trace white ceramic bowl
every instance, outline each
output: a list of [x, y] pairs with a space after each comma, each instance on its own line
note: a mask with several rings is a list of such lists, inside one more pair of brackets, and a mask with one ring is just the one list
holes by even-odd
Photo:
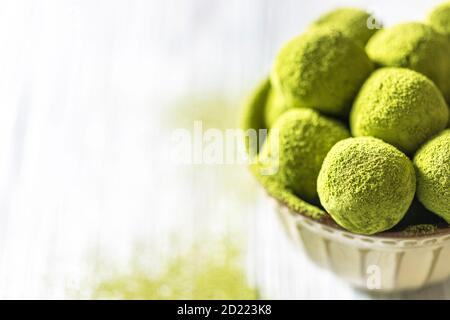
[[303, 249], [309, 257], [318, 265], [332, 272], [355, 286], [365, 290], [376, 289], [381, 292], [394, 292], [418, 289], [447, 279], [450, 275], [450, 228], [439, 229], [433, 234], [421, 236], [408, 236], [400, 232], [387, 232], [372, 236], [367, 236], [351, 233], [326, 222], [319, 222], [291, 210], [274, 199], [276, 211], [289, 237], [295, 245]]

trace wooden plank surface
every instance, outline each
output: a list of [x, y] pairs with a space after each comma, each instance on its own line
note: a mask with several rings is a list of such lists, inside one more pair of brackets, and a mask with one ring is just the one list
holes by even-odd
[[[240, 103], [256, 83], [269, 72], [274, 55], [283, 42], [302, 31], [315, 16], [338, 5], [361, 5], [377, 13], [388, 24], [408, 19], [422, 19], [426, 11], [440, 1], [312, 1], [276, 0], [227, 1], [195, 0], [184, 1], [105, 0], [4, 1], [0, 2], [0, 193], [0, 298], [68, 298], [68, 288], [81, 291], [83, 280], [103, 268], [127, 268], [137, 244], [146, 248], [145, 263], [158, 265], [160, 257], [181, 249], [173, 245], [174, 234], [181, 247], [187, 243], [226, 236], [242, 238], [242, 248], [247, 254], [247, 273], [265, 298], [372, 298], [347, 286], [311, 264], [287, 242], [256, 184], [242, 166], [173, 165], [169, 157], [171, 132], [178, 128], [192, 128], [194, 121], [201, 120], [207, 128], [234, 128]], [[447, 283], [421, 292], [402, 296], [408, 298], [450, 298], [450, 285]]]

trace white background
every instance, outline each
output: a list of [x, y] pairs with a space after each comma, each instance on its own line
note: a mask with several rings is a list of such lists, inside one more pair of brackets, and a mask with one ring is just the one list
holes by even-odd
[[[174, 233], [183, 239], [194, 240], [200, 234], [216, 235], [241, 230], [247, 251], [250, 276], [267, 298], [373, 298], [351, 288], [310, 264], [287, 243], [249, 174], [241, 167], [181, 167], [171, 165], [166, 155], [171, 128], [191, 127], [194, 120], [204, 120], [205, 104], [212, 126], [233, 126], [241, 100], [269, 70], [273, 58], [282, 43], [300, 32], [318, 15], [339, 5], [356, 5], [374, 12], [387, 26], [405, 20], [421, 20], [438, 1], [384, 0], [371, 1], [227, 0], [151, 1], [123, 0], [2, 1], [0, 8], [0, 298], [67, 298], [67, 287], [77, 288], [85, 275], [96, 271], [104, 260], [126, 265], [136, 243], [143, 243], [157, 264], [159, 254], [173, 250], [170, 240]], [[450, 284], [445, 284], [403, 297], [410, 298], [450, 298]]]

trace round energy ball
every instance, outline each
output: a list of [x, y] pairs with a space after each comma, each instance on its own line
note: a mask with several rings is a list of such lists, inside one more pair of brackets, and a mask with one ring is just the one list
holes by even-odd
[[318, 28], [325, 27], [334, 29], [339, 31], [362, 46], [365, 46], [367, 42], [372, 36], [381, 26], [369, 13], [363, 10], [355, 8], [338, 8], [323, 15], [316, 20], [311, 26], [311, 28]]
[[419, 149], [414, 158], [414, 164], [416, 169], [417, 179], [417, 194], [418, 198], [426, 208], [440, 216], [450, 223], [450, 129], [447, 129], [426, 143]]
[[307, 201], [314, 202], [318, 201], [316, 188], [317, 178], [323, 160], [328, 152], [335, 143], [350, 136], [348, 131], [344, 125], [336, 121], [323, 116], [313, 110], [304, 108], [297, 108], [286, 111], [279, 117], [270, 131], [268, 139], [265, 143], [260, 155], [260, 162], [265, 166], [273, 169], [272, 173], [277, 181], [283, 186], [291, 190], [299, 197]]
[[446, 37], [436, 31], [430, 26], [420, 23], [413, 22], [411, 23], [405, 23], [386, 29], [381, 30], [374, 35], [369, 41], [365, 49], [371, 60], [382, 66], [401, 67], [408, 68], [419, 72], [425, 75], [433, 81], [442, 92], [447, 101], [450, 101], [450, 43]]
[[321, 204], [339, 225], [352, 232], [369, 235], [387, 230], [396, 225], [405, 215], [414, 197], [416, 185], [414, 167], [408, 157], [394, 147], [378, 139], [370, 137], [359, 137], [346, 139], [337, 143], [330, 151], [324, 161], [318, 177], [318, 192]]
[[313, 108], [328, 114], [337, 115], [344, 115], [348, 113], [352, 101], [364, 81], [372, 71], [374, 66], [367, 56], [362, 47], [340, 32], [332, 30], [319, 28], [305, 33], [288, 42], [281, 50], [276, 58], [271, 77], [272, 83], [283, 95], [288, 105], [298, 105]]
[[267, 128], [271, 128], [279, 116], [292, 107], [287, 104], [282, 94], [272, 88], [268, 94], [265, 111], [264, 116], [265, 123]]
[[427, 19], [428, 23], [437, 31], [440, 33], [446, 35], [450, 40], [450, 2], [447, 2], [440, 5], [433, 10], [430, 14]]
[[354, 103], [350, 116], [350, 125], [353, 136], [372, 136], [383, 140], [410, 154], [417, 150], [419, 146], [431, 137], [445, 128], [447, 124], [449, 111], [445, 101], [437, 87], [425, 76], [412, 70], [400, 68], [383, 68], [374, 72], [363, 86]]

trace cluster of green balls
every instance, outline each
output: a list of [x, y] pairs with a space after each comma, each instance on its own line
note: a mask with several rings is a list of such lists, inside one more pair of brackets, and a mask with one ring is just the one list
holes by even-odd
[[[259, 164], [278, 160], [278, 171], [263, 181], [267, 189], [281, 188], [289, 191], [296, 197], [323, 208], [343, 229], [362, 234], [375, 234], [392, 228], [403, 219], [415, 197], [430, 211], [450, 222], [450, 129], [446, 129], [449, 123], [450, 81], [450, 2], [435, 9], [425, 22], [404, 23], [388, 28], [380, 28], [369, 13], [359, 9], [347, 8], [337, 9], [319, 18], [304, 33], [288, 42], [278, 53], [269, 80], [261, 87], [266, 89], [262, 119], [269, 134], [259, 155]], [[289, 205], [290, 197], [281, 199]]]

